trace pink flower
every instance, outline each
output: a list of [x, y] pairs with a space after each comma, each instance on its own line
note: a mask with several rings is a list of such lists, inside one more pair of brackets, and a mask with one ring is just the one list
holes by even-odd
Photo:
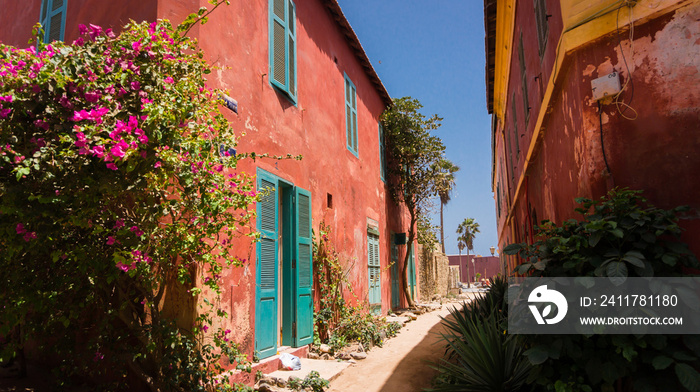
[[86, 101], [89, 102], [93, 103], [98, 101], [100, 99], [101, 95], [100, 93], [96, 92], [86, 92], [84, 95]]
[[74, 40], [73, 44], [77, 46], [83, 46], [84, 44], [84, 39], [81, 37], [79, 37], [75, 40]]
[[164, 82], [169, 84], [173, 84], [175, 83], [173, 78], [169, 76], [164, 79]]
[[118, 168], [115, 163], [111, 162], [106, 164], [106, 167], [112, 170], [118, 170]]
[[118, 268], [125, 272], [127, 272], [130, 270], [135, 268], [135, 265], [129, 265], [123, 264], [120, 260], [116, 265]]
[[18, 223], [16, 227], [16, 233], [20, 235], [23, 234], [25, 234], [27, 231], [22, 223]]
[[139, 237], [143, 235], [145, 233], [136, 226], [132, 226], [130, 229], [130, 231], [131, 231], [137, 235]]
[[10, 104], [13, 100], [13, 96], [12, 95], [2, 96], [0, 94], [0, 101], [5, 102], [10, 102]]
[[14, 162], [15, 164], [19, 164], [20, 162], [24, 161], [25, 157], [22, 155], [17, 155], [16, 157], [15, 155]]
[[87, 34], [88, 32], [88, 30], [86, 26], [82, 24], [79, 24], [79, 33], [80, 35]]
[[112, 29], [111, 28], [107, 28], [109, 29], [106, 29], [106, 33], [107, 37], [112, 39], [116, 38], [116, 37]]
[[121, 228], [125, 226], [124, 221], [122, 219], [118, 219], [115, 223], [115, 224], [114, 228], [117, 229]]
[[102, 28], [99, 26], [95, 26], [97, 25], [90, 24], [89, 26], [91, 31], [89, 33], [90, 36], [92, 40], [93, 40], [102, 33]]
[[146, 135], [142, 135], [138, 137], [139, 142], [143, 144], [149, 143], [148, 142], [148, 137]]
[[81, 132], [76, 132], [76, 137], [77, 139], [75, 143], [76, 147], [85, 147], [85, 146], [87, 142], [86, 136]]
[[8, 109], [0, 109], [0, 118], [4, 118], [8, 117], [12, 110], [11, 108], [6, 108]]
[[132, 49], [137, 52], [140, 51], [141, 47], [141, 39], [140, 39], [137, 41], [132, 43]]
[[205, 332], [208, 330], [208, 326], [204, 325], [203, 327], [202, 325], [202, 331]]
[[158, 168], [162, 166], [161, 162], [159, 161], [154, 164], [154, 168]]
[[36, 239], [37, 237], [36, 233], [34, 232], [28, 232], [24, 235], [23, 239], [27, 242], [28, 242], [33, 239]]
[[104, 354], [103, 354], [98, 351], [96, 351], [95, 356], [94, 355], [93, 361], [97, 362], [98, 361], [104, 359]]
[[110, 148], [110, 154], [115, 158], [122, 158], [124, 157], [127, 150], [128, 150], [129, 146], [124, 140], [121, 140], [121, 141]]
[[107, 241], [107, 245], [113, 245], [116, 241], [115, 237], [113, 236], [109, 236]]
[[95, 156], [99, 158], [103, 158], [105, 150], [104, 146], [100, 145], [96, 145], [98, 146], [94, 146], [91, 150], [91, 153]]
[[134, 81], [130, 83], [132, 90], [139, 90], [140, 88], [140, 83], [138, 81]]

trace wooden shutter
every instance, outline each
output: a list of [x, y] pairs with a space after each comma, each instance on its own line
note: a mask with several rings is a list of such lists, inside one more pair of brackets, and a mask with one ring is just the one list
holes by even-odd
[[273, 85], [277, 87], [284, 92], [295, 101], [297, 88], [296, 77], [296, 17], [295, 6], [292, 0], [271, 0], [270, 23], [270, 79]]
[[[373, 310], [379, 310], [381, 313], [381, 275], [379, 251], [379, 237], [372, 233], [368, 233], [368, 266], [369, 288], [369, 299], [370, 305]], [[371, 305], [379, 305], [377, 309]]]
[[261, 240], [256, 245], [257, 261], [256, 269], [255, 346], [259, 358], [265, 358], [275, 354], [277, 347], [277, 321], [278, 307], [277, 303], [278, 261], [278, 223], [277, 182], [275, 178], [266, 172], [258, 171], [258, 190], [265, 190], [269, 193], [257, 204], [258, 224], [258, 229], [261, 234]]
[[348, 149], [352, 151], [356, 156], [358, 151], [357, 113], [356, 90], [354, 85], [347, 75], [345, 75], [345, 94], [346, 128], [346, 140]]
[[66, 14], [67, 0], [43, 0], [42, 3], [40, 21], [44, 30], [44, 42], [61, 41], [64, 39], [65, 22]]
[[296, 187], [295, 190], [295, 199], [296, 203], [295, 221], [297, 249], [296, 254], [296, 273], [297, 277], [296, 292], [296, 302], [295, 306], [296, 310], [296, 347], [313, 343], [313, 317], [312, 276], [312, 238], [311, 195], [309, 191]]
[[523, 36], [522, 32], [520, 33], [519, 52], [519, 57], [521, 76], [521, 80], [524, 112], [526, 123], [528, 122], [529, 118], [529, 109], [530, 111], [529, 103], [527, 83], [527, 75], [525, 59], [524, 53]]
[[379, 136], [380, 170], [380, 178], [385, 181], [386, 175], [385, 149], [384, 138], [384, 134], [383, 127], [381, 123], [379, 123]]

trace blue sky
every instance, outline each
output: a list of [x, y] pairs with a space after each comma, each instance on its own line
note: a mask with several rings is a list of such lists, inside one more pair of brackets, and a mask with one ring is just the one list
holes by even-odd
[[[338, 0], [341, 8], [355, 31], [373, 66], [392, 97], [412, 96], [424, 105], [422, 112], [426, 116], [437, 114], [444, 119], [437, 133], [447, 147], [446, 157], [461, 168], [456, 177], [456, 185], [451, 201], [444, 210], [446, 254], [458, 254], [455, 229], [464, 218], [472, 217], [479, 223], [481, 232], [475, 238], [474, 253], [490, 256], [489, 246], [497, 246], [495, 207], [491, 186], [491, 161], [490, 116], [487, 112], [485, 95], [483, 1], [457, 0], [417, 1], [413, 0]], [[433, 223], [439, 224], [439, 204], [436, 205]]]

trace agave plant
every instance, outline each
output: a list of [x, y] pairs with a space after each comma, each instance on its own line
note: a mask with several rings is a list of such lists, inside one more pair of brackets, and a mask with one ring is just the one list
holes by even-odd
[[492, 281], [491, 290], [458, 310], [454, 308], [450, 310], [451, 316], [443, 319], [446, 329], [441, 338], [446, 344], [446, 353], [444, 358], [431, 366], [439, 372], [434, 387], [429, 391], [472, 391], [476, 392], [499, 391], [522, 391], [532, 366], [523, 353], [524, 349], [515, 336], [506, 334], [507, 318], [505, 304], [505, 294], [508, 288], [505, 279], [500, 278]]

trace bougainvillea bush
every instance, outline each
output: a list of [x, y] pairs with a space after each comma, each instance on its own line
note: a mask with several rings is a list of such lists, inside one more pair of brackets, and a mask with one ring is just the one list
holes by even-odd
[[[236, 170], [237, 157], [218, 153], [235, 146], [237, 137], [219, 110], [218, 94], [205, 85], [205, 75], [210, 72], [196, 43], [183, 33], [205, 13], [201, 11], [176, 28], [166, 21], [127, 25], [120, 35], [94, 25], [80, 26], [81, 36], [72, 43], [39, 43], [24, 50], [0, 44], [0, 273], [0, 357], [5, 361], [29, 344], [46, 359], [58, 364], [61, 383], [97, 378], [111, 382], [109, 389], [132, 388], [135, 379], [155, 390], [213, 390], [226, 383], [217, 375], [229, 362], [246, 368], [245, 358], [214, 319], [226, 316], [215, 305], [223, 270], [247, 262], [232, 251], [231, 239], [255, 235], [248, 229], [257, 197], [251, 178]], [[182, 297], [190, 298], [191, 321], [182, 316]], [[177, 311], [168, 301], [181, 293]]]

